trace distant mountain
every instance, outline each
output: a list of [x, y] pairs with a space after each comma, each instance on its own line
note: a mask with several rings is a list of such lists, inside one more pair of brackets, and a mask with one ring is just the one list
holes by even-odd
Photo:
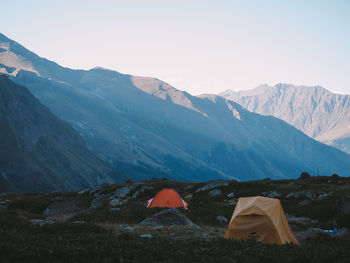
[[346, 95], [334, 94], [318, 86], [313, 87], [301, 86], [296, 86], [289, 84], [278, 84], [272, 87], [267, 85], [262, 85], [252, 90], [242, 91], [237, 92], [230, 90], [225, 91], [219, 95], [236, 102], [240, 104], [245, 108], [250, 111], [265, 115], [271, 115], [281, 119], [287, 122], [311, 137], [340, 149], [350, 154], [350, 96]]
[[290, 178], [299, 176], [303, 170], [315, 174], [317, 170], [323, 174], [337, 173], [347, 176], [350, 165], [350, 156], [342, 152], [313, 140], [285, 122], [275, 118], [258, 115], [245, 110], [238, 104], [218, 96], [213, 95], [193, 96], [154, 78], [136, 77], [101, 68], [96, 68], [89, 70], [73, 70], [59, 66], [55, 63], [39, 57], [5, 36], [0, 35], [0, 61], [3, 73], [9, 75], [13, 80], [26, 86], [41, 102], [47, 106], [58, 116], [72, 125], [83, 137], [90, 149], [107, 161], [132, 178], [166, 177], [186, 181], [202, 181], [221, 178], [235, 178], [243, 180], [263, 178]]
[[52, 114], [48, 108], [44, 106], [25, 88], [14, 83], [5, 76], [0, 74], [0, 187], [0, 191], [13, 191], [38, 192], [75, 190], [92, 186], [105, 182], [115, 182], [111, 168], [87, 149], [84, 142], [78, 133], [67, 124]]

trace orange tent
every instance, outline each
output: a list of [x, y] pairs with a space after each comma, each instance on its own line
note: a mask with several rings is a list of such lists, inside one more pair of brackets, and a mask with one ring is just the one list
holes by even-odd
[[278, 199], [257, 196], [255, 197], [244, 197], [239, 199], [225, 234], [225, 238], [244, 239], [251, 237], [255, 238], [259, 241], [266, 243], [274, 243], [281, 244], [290, 243], [299, 244], [292, 233], [286, 217], [280, 202]]
[[157, 193], [154, 198], [151, 199], [147, 201], [148, 203], [147, 207], [149, 208], [158, 207], [183, 207], [187, 210], [188, 205], [175, 190], [168, 188], [166, 188]]

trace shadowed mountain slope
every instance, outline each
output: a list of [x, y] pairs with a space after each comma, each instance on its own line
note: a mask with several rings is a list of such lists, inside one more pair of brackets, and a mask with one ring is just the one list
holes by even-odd
[[69, 125], [52, 114], [48, 108], [44, 106], [25, 88], [14, 83], [5, 76], [0, 74], [0, 191], [44, 192], [49, 191], [62, 191], [75, 190], [92, 186], [105, 182], [111, 182], [115, 181], [117, 174], [112, 172], [111, 168], [87, 149], [83, 140], [75, 130]]

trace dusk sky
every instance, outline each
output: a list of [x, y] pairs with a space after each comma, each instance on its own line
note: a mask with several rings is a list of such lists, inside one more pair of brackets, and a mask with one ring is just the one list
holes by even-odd
[[97, 1], [80, 0], [72, 1], [28, 0], [26, 1], [5, 1], [1, 3], [0, 32], [41, 56], [54, 61], [64, 66], [76, 69], [88, 69], [99, 66], [134, 75], [157, 77], [179, 89], [187, 91], [195, 95], [202, 93], [217, 93], [228, 89], [239, 90], [250, 89], [260, 84], [292, 83], [298, 85], [320, 85], [333, 92], [350, 94], [350, 1], [345, 0], [289, 1], [249, 1], [222, 1], [159, 0]]

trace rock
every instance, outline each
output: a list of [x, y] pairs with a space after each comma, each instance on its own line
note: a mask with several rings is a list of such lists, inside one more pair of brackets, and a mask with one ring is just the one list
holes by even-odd
[[112, 212], [119, 211], [122, 209], [118, 208], [111, 207], [110, 210]]
[[153, 226], [152, 230], [160, 230], [164, 228], [162, 225], [159, 225], [154, 227]]
[[350, 197], [348, 196], [346, 197], [342, 197], [338, 200], [337, 201], [336, 203], [338, 211], [343, 215], [350, 215]]
[[155, 189], [151, 186], [145, 185], [141, 187], [140, 192], [142, 192], [142, 193], [147, 190], [151, 190]]
[[122, 230], [130, 232], [134, 232], [135, 230], [135, 228], [134, 227], [122, 224], [120, 225], [119, 225]]
[[56, 197], [51, 199], [49, 204], [43, 213], [44, 215], [49, 216], [63, 215], [70, 214], [75, 214], [81, 212], [83, 209], [80, 207], [84, 205], [82, 200], [81, 198], [77, 196], [67, 197], [63, 197], [59, 196], [61, 197]]
[[141, 234], [140, 237], [143, 238], [151, 238], [154, 236], [151, 234]]
[[185, 190], [189, 190], [193, 188], [193, 187], [192, 183], [191, 185], [186, 186]]
[[229, 205], [236, 206], [236, 205], [238, 201], [238, 200], [236, 197], [235, 199], [227, 200], [226, 201]]
[[220, 216], [216, 216], [218, 217], [216, 218], [219, 222], [223, 224], [227, 224], [228, 223], [228, 219], [226, 217], [219, 215]]
[[96, 210], [102, 208], [104, 204], [106, 197], [104, 194], [100, 194], [96, 196], [95, 197], [91, 202], [91, 206], [90, 204], [89, 210]]
[[234, 192], [233, 192], [229, 194], [228, 193], [227, 197], [232, 198], [234, 197]]
[[280, 194], [275, 191], [270, 191], [268, 192], [264, 192], [260, 195], [265, 196], [271, 198], [277, 198], [281, 196]]
[[194, 195], [190, 194], [186, 196], [185, 195], [185, 199], [189, 199], [193, 197], [193, 196]]
[[89, 193], [90, 191], [89, 187], [88, 189], [85, 189], [78, 192], [79, 195], [83, 195]]
[[296, 216], [286, 214], [287, 219], [290, 224], [294, 224], [309, 225], [316, 224], [320, 221], [317, 220], [314, 220], [308, 217], [294, 217]]
[[34, 225], [41, 226], [45, 224], [45, 221], [41, 219], [31, 219], [28, 221]]
[[116, 199], [109, 200], [111, 201], [109, 203], [111, 207], [115, 207], [120, 206], [126, 203], [127, 201], [128, 200], [124, 200], [116, 198]]
[[212, 196], [217, 196], [222, 194], [221, 190], [219, 189], [215, 189], [211, 190], [208, 194]]
[[308, 191], [299, 191], [301, 192], [294, 193], [290, 193], [285, 196], [285, 198], [297, 198], [295, 199], [301, 198], [305, 198], [312, 199], [313, 197], [313, 193]]
[[208, 237], [210, 235], [208, 233], [204, 232], [200, 235], [202, 235], [202, 237]]
[[329, 198], [330, 194], [324, 193], [323, 193], [319, 195], [317, 199], [322, 200]]
[[136, 191], [132, 196], [133, 199], [136, 199], [138, 196], [140, 192], [141, 191]]
[[157, 213], [151, 217], [144, 220], [139, 224], [144, 225], [155, 225], [153, 226], [162, 225], [185, 225], [192, 226], [196, 227], [196, 226], [191, 220], [181, 213], [178, 209], [174, 208], [170, 208]]
[[304, 200], [300, 202], [299, 201], [299, 205], [304, 206], [309, 205], [313, 202], [311, 200], [307, 199]]
[[336, 236], [344, 236], [349, 234], [349, 229], [344, 227], [339, 229], [333, 234]]
[[134, 187], [132, 186], [127, 186], [117, 189], [116, 190], [114, 194], [114, 197], [121, 198], [123, 198], [127, 196], [130, 192], [131, 191], [132, 191]]
[[324, 230], [320, 228], [309, 228], [305, 231], [307, 234], [311, 234], [311, 235], [315, 234], [324, 233]]
[[295, 193], [290, 193], [285, 196], [286, 199], [293, 198], [294, 198]]
[[196, 190], [196, 192], [204, 191], [213, 189], [219, 187], [223, 186], [227, 186], [229, 185], [228, 182], [224, 181], [215, 181], [213, 182], [208, 184]]
[[71, 222], [74, 224], [85, 224], [85, 221], [78, 220], [76, 221]]
[[5, 209], [9, 206], [7, 200], [0, 200], [0, 209]]

